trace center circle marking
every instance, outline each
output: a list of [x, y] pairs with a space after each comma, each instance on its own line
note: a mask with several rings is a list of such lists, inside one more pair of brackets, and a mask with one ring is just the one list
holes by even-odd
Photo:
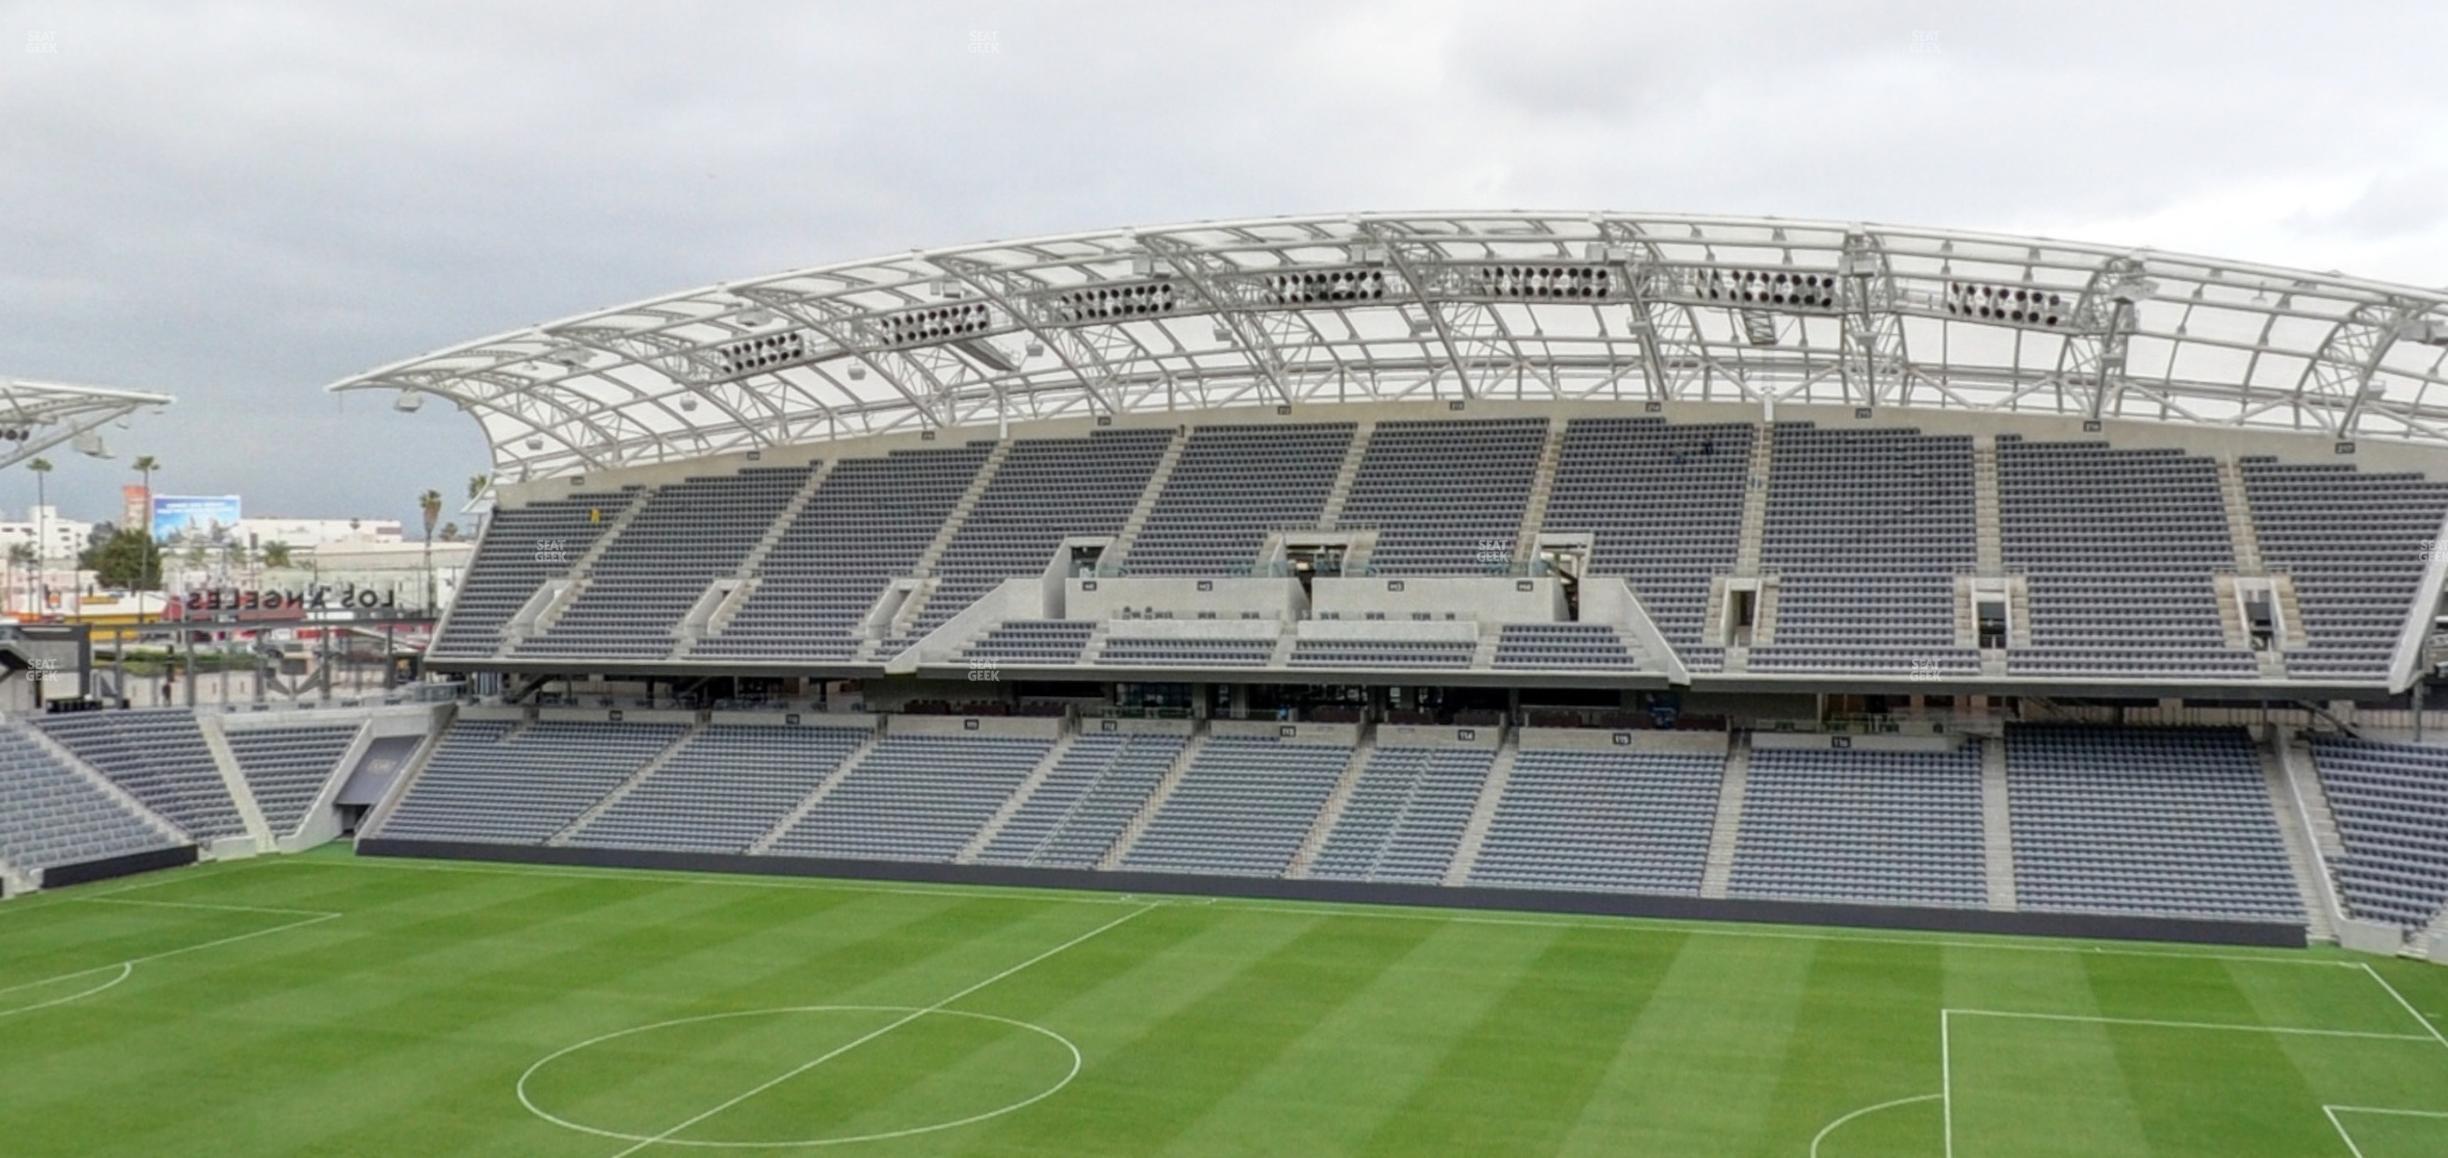
[[[520, 1103], [529, 1113], [561, 1128], [610, 1139], [643, 1143], [725, 1149], [775, 1149], [832, 1146], [908, 1137], [971, 1125], [1015, 1112], [1062, 1091], [1077, 1076], [1084, 1062], [1080, 1049], [1065, 1036], [1039, 1025], [996, 1015], [947, 1009], [873, 1005], [813, 1005], [728, 1012], [668, 1020], [602, 1034], [556, 1050], [531, 1065], [519, 1078], [515, 1089]], [[1070, 1065], [1061, 1078], [1043, 1090], [1004, 1106], [954, 1119], [897, 1130], [846, 1136], [774, 1141], [695, 1140], [655, 1136], [593, 1126], [571, 1120], [537, 1105], [528, 1091], [532, 1078], [554, 1062], [595, 1046], [662, 1029], [716, 1021], [805, 1013], [887, 1013], [958, 1018], [999, 1024], [1028, 1031], [1056, 1043], [1069, 1055]]]

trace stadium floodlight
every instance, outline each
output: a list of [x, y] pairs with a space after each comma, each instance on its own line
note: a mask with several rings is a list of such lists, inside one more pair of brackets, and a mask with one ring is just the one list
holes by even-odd
[[75, 451], [86, 456], [100, 460], [108, 460], [114, 457], [100, 434], [96, 431], [88, 430], [73, 437], [71, 444]]
[[[1892, 408], [2090, 413], [2095, 399], [2116, 417], [2274, 431], [2357, 429], [2368, 437], [2448, 447], [2448, 367], [2404, 355], [2365, 358], [2378, 342], [2448, 350], [2448, 294], [2436, 289], [2124, 246], [1852, 222], [1578, 212], [1471, 211], [1263, 218], [1101, 231], [865, 257], [692, 289], [465, 342], [333, 383], [332, 390], [417, 391], [450, 399], [482, 425], [504, 477], [542, 477], [669, 459], [680, 447], [753, 446], [911, 427], [994, 423], [997, 413], [1123, 415], [1252, 405], [1405, 400], [1454, 361], [1478, 377], [1514, 365], [1521, 401], [1738, 401], [1756, 405], [1861, 404], [1827, 362], [1816, 316], [1844, 310], [1855, 332], [1911, 336], [1880, 348], [1873, 403]], [[2119, 384], [2103, 393], [2041, 389], [2098, 346]], [[2312, 380], [2386, 383], [2386, 397], [2367, 405], [2351, 387], [2297, 388]], [[1353, 264], [1381, 254], [1403, 273], [1355, 281]], [[2232, 353], [2259, 355], [2256, 381], [2225, 370]], [[1601, 293], [1580, 292], [1581, 279], [1587, 262], [1607, 269]], [[1769, 312], [1776, 340], [1768, 344], [1743, 309]], [[535, 377], [518, 366], [556, 361], [569, 370]], [[1921, 322], [1942, 322], [1941, 340], [1922, 341]], [[546, 440], [541, 455], [523, 449], [531, 430]]]
[[393, 407], [396, 411], [404, 413], [413, 413], [419, 411], [423, 404], [423, 398], [421, 394], [411, 390], [402, 390], [394, 400]]

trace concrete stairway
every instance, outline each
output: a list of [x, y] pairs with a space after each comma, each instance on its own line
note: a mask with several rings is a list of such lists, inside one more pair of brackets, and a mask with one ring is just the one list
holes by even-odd
[[735, 570], [733, 577], [744, 580], [759, 575], [766, 559], [808, 505], [838, 464], [839, 458], [821, 462], [812, 470], [808, 479], [778, 512], [764, 533]]
[[670, 762], [679, 751], [703, 732], [704, 724], [691, 724], [676, 739], [595, 804], [591, 806], [547, 840], [548, 846], [564, 846], [579, 831], [615, 805]]
[[1186, 430], [1177, 430], [1168, 442], [1136, 503], [1117, 534], [1104, 562], [1110, 565], [1125, 562], [1137, 536], [1143, 529], [1179, 462], [1190, 436]]
[[1720, 796], [1705, 864], [1700, 894], [1705, 898], [1727, 897], [1735, 856], [1751, 751], [1749, 734], [1739, 734], [1729, 748], [1721, 781]]
[[2004, 572], [1999, 477], [1994, 434], [1977, 435], [1974, 450], [1977, 539], [1976, 550], [1978, 574], [1985, 577], [2001, 576]]
[[2236, 561], [2240, 574], [2261, 575], [2266, 573], [2248, 495], [2239, 463], [2232, 458], [2222, 458], [2218, 464], [2218, 474]]
[[199, 733], [249, 834], [256, 841], [259, 851], [274, 851], [278, 834], [271, 831], [233, 750], [229, 746], [220, 716], [200, 715], [196, 719]]
[[1357, 784], [1374, 753], [1373, 732], [1364, 736], [1354, 749], [1345, 771], [1325, 802], [1299, 849], [1287, 867], [1286, 878], [1305, 879], [1324, 844], [1348, 806]]
[[1203, 732], [1194, 738], [1125, 828], [1097, 867], [1108, 871], [1118, 868], [1130, 850], [1142, 836], [1153, 819], [1175, 792], [1205, 744], [1208, 735]]
[[867, 737], [772, 828], [749, 847], [748, 854], [762, 854], [768, 852], [781, 836], [797, 824], [837, 787], [844, 778], [870, 755], [884, 734], [880, 729]]
[[1348, 446], [1319, 517], [1319, 527], [1323, 529], [1336, 529], [1355, 482], [1357, 474], [1373, 433], [1374, 423], [1364, 421], [1358, 425]]
[[1483, 849], [1485, 840], [1513, 772], [1519, 752], [1516, 741], [1508, 741], [1498, 750], [1464, 831], [1459, 845], [1442, 883], [1449, 887], [1466, 884]]
[[1513, 562], [1524, 569], [1532, 562], [1536, 549], [1537, 538], [1544, 525], [1553, 490], [1566, 432], [1566, 423], [1551, 420], [1535, 470], [1532, 488], [1527, 499], [1513, 555]]
[[2006, 747], [2002, 738], [1993, 738], [1982, 742], [1981, 789], [1987, 907], [1993, 910], [2010, 911], [2018, 908]]
[[995, 444], [935, 536], [914, 563], [909, 573], [916, 576], [931, 576], [948, 546], [975, 508], [1009, 454], [1013, 441], [1005, 438]]
[[1740, 544], [1734, 574], [1753, 577], [1759, 573], [1763, 551], [1765, 520], [1772, 466], [1773, 446], [1772, 423], [1757, 424], [1742, 515]]
[[999, 833], [1039, 790], [1050, 773], [1071, 751], [1079, 739], [1079, 732], [1068, 732], [1053, 745], [1014, 791], [954, 858], [954, 863], [965, 864], [973, 863]]
[[2299, 733], [2287, 732], [2261, 747], [2261, 757], [2272, 800], [2307, 912], [2307, 934], [2317, 940], [2336, 940], [2335, 923], [2345, 917], [2334, 873], [2345, 853], [2339, 828], [2314, 763], [2309, 745]]

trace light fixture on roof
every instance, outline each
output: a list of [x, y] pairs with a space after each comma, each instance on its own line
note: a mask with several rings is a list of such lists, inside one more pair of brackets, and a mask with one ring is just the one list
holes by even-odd
[[1131, 254], [1130, 264], [1131, 274], [1136, 277], [1152, 277], [1156, 271], [1156, 260], [1153, 254], [1142, 252]]
[[962, 296], [962, 287], [960, 281], [948, 276], [934, 278], [930, 284], [931, 292], [940, 299], [956, 299]]
[[77, 452], [93, 458], [106, 460], [113, 457], [100, 434], [95, 431], [88, 430], [73, 437], [72, 446]]
[[542, 439], [537, 436], [531, 436], [524, 441], [525, 448], [530, 451], [540, 451], [544, 444]]
[[545, 354], [545, 360], [573, 369], [584, 367], [590, 363], [593, 357], [592, 352], [578, 347], [558, 347]]
[[757, 327], [769, 324], [774, 321], [774, 315], [768, 311], [760, 308], [747, 310], [738, 315], [737, 319], [740, 324], [747, 327]]
[[2410, 341], [2437, 347], [2448, 347], [2448, 324], [2430, 318], [2411, 318], [2398, 323], [2395, 329], [2395, 336], [2400, 340]]
[[1232, 340], [1232, 332], [1227, 323], [1219, 319], [1213, 322], [1211, 331], [1214, 339], [1219, 342], [1227, 342]]
[[856, 381], [864, 380], [867, 374], [866, 367], [862, 364], [853, 364], [848, 369], [848, 375], [851, 380]]
[[680, 409], [684, 412], [693, 412], [698, 406], [698, 400], [694, 397], [685, 397], [680, 400]]
[[1042, 341], [1031, 340], [1025, 346], [1026, 357], [1033, 359], [1044, 356], [1046, 349]]
[[412, 413], [420, 410], [423, 404], [423, 395], [413, 390], [401, 390], [394, 401], [393, 408], [397, 411], [405, 413]]

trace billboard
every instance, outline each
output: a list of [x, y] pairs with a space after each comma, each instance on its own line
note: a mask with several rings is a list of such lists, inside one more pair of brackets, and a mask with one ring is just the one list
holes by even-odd
[[151, 500], [150, 534], [158, 541], [181, 539], [212, 541], [224, 538], [234, 530], [240, 518], [240, 497], [236, 495], [202, 496], [154, 495]]

